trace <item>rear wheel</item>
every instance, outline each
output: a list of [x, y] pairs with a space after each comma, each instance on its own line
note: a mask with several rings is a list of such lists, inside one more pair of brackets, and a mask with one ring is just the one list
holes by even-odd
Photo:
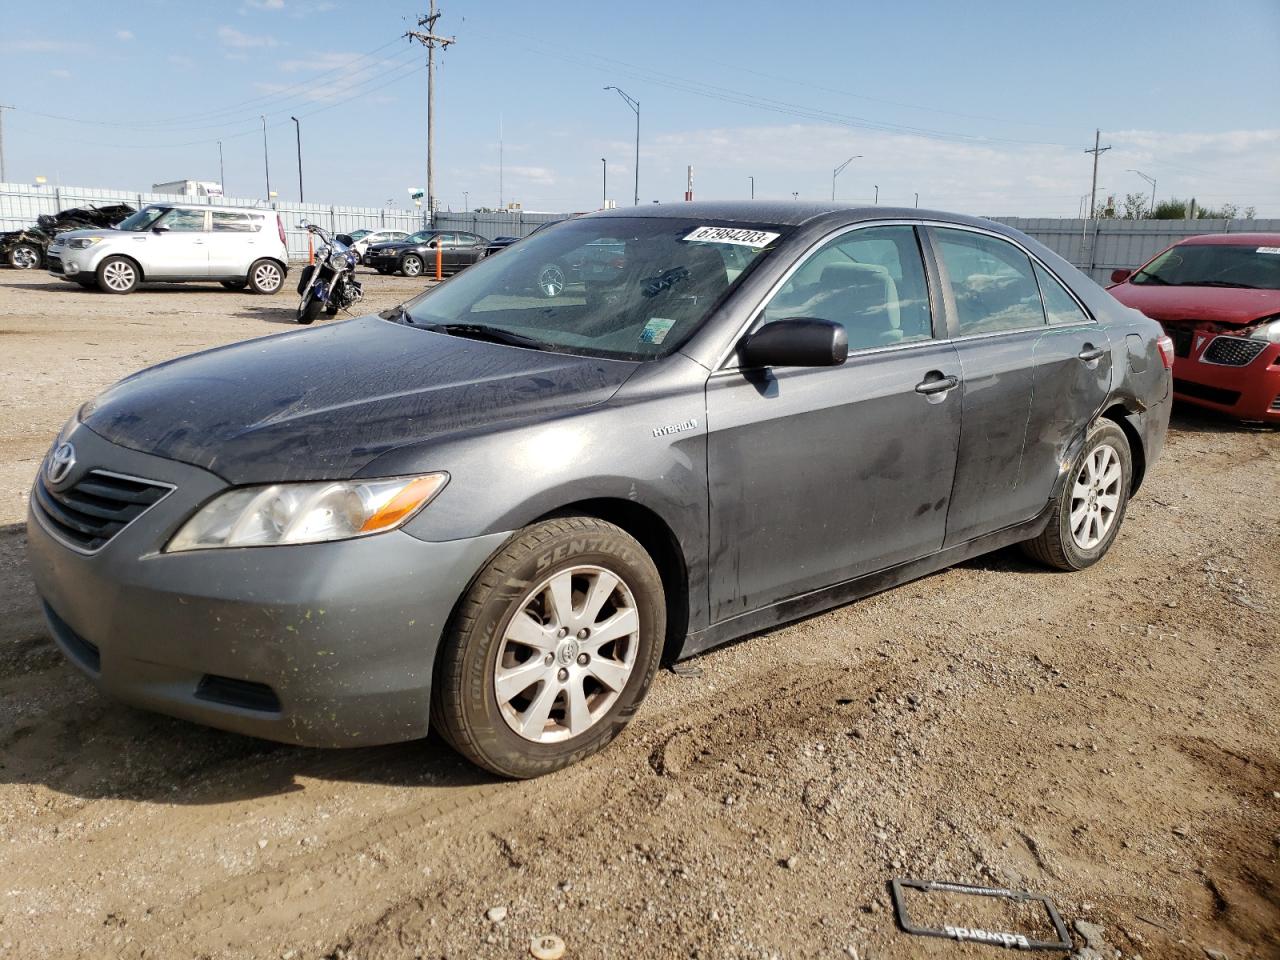
[[37, 269], [41, 264], [42, 257], [40, 250], [34, 245], [20, 242], [9, 251], [8, 258], [10, 266], [19, 269]]
[[1092, 424], [1082, 451], [1073, 465], [1063, 491], [1054, 507], [1047, 526], [1040, 536], [1023, 544], [1024, 551], [1034, 559], [1057, 569], [1075, 571], [1091, 566], [1105, 555], [1117, 536], [1127, 508], [1132, 478], [1132, 454], [1127, 437], [1118, 425], [1106, 418]]
[[402, 259], [401, 266], [401, 272], [407, 277], [417, 277], [423, 272], [423, 262], [421, 258], [415, 255], [407, 255]]
[[284, 272], [280, 265], [273, 260], [263, 259], [254, 263], [250, 268], [247, 279], [248, 286], [255, 294], [266, 295], [273, 295], [281, 289], [284, 281]]
[[124, 256], [114, 256], [106, 259], [100, 264], [96, 272], [97, 285], [103, 292], [120, 295], [131, 293], [138, 285], [140, 278], [139, 269], [133, 261]]
[[592, 517], [569, 517], [542, 522], [517, 533], [481, 573], [464, 598], [442, 642], [433, 694], [432, 724], [465, 757], [502, 777], [527, 778], [552, 772], [604, 748], [631, 719], [648, 690], [659, 663], [666, 628], [665, 601], [661, 580], [653, 561], [636, 540], [616, 526]]

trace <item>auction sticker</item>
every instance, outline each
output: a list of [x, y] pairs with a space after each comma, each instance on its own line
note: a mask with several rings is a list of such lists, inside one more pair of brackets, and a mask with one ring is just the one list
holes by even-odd
[[1263, 246], [1256, 249], [1256, 253], [1275, 254], [1280, 255], [1280, 247]]
[[640, 335], [640, 342], [650, 344], [658, 345], [662, 343], [674, 324], [673, 319], [655, 317], [647, 321]]
[[778, 238], [780, 234], [771, 232], [740, 228], [708, 226], [701, 226], [682, 239], [686, 241], [730, 244], [758, 248], [765, 246]]

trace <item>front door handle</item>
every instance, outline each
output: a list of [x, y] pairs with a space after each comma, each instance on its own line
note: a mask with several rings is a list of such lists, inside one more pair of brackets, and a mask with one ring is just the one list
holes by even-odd
[[943, 376], [939, 371], [931, 371], [914, 389], [918, 393], [926, 396], [945, 393], [955, 388], [960, 380], [954, 375]]
[[1092, 347], [1092, 344], [1086, 344], [1078, 355], [1078, 359], [1087, 363], [1093, 362], [1098, 360], [1104, 355], [1105, 351], [1101, 348]]

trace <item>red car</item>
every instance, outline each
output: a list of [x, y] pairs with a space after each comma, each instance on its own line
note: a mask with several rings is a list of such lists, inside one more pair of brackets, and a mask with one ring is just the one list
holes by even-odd
[[1175, 356], [1173, 390], [1177, 399], [1217, 410], [1245, 420], [1280, 422], [1280, 234], [1243, 233], [1192, 236], [1167, 249], [1135, 271], [1114, 270], [1109, 292], [1121, 302], [1160, 322], [1174, 343]]

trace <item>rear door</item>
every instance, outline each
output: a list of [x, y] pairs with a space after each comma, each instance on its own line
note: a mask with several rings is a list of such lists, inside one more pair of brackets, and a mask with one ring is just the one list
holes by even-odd
[[762, 308], [752, 327], [790, 317], [817, 317], [845, 325], [851, 350], [846, 364], [838, 367], [743, 369], [734, 355], [707, 381], [707, 409], [711, 550], [708, 598], [717, 621], [933, 552], [941, 548], [961, 426], [956, 350], [933, 334], [930, 298], [915, 230], [911, 226], [885, 225], [848, 230], [812, 250]]
[[208, 209], [175, 207], [155, 224], [145, 243], [140, 245], [143, 270], [147, 279], [195, 279], [209, 277]]
[[458, 258], [459, 268], [473, 264], [483, 257], [488, 242], [474, 234], [462, 232], [456, 235], [458, 242]]
[[248, 213], [215, 210], [210, 211], [211, 228], [208, 238], [209, 264], [209, 276], [220, 279], [243, 278], [247, 276], [249, 266], [258, 255], [260, 235], [265, 221], [261, 218], [252, 218]]

